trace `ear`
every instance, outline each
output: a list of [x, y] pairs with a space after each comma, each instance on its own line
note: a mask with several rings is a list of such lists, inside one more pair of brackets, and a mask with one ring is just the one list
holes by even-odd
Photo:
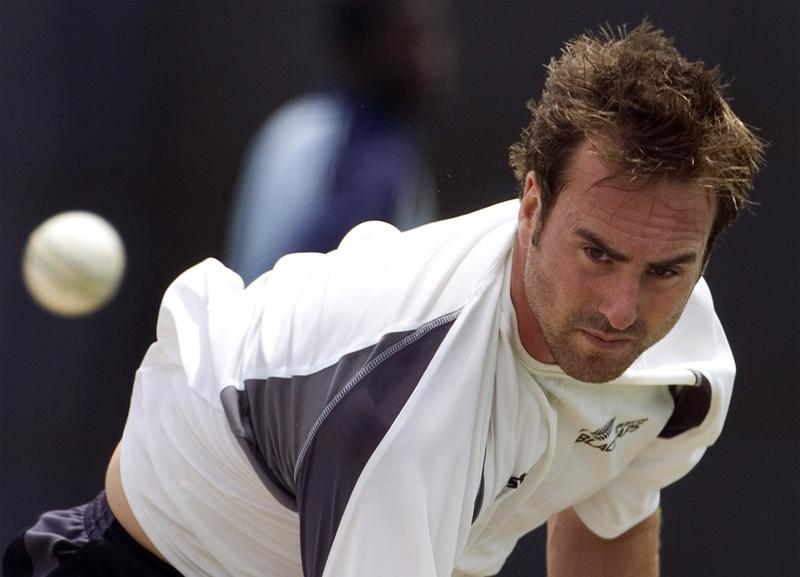
[[535, 229], [535, 225], [538, 220], [540, 211], [540, 189], [533, 171], [527, 173], [525, 180], [523, 193], [521, 198], [518, 216], [518, 241], [522, 248], [526, 249], [530, 246], [533, 233]]

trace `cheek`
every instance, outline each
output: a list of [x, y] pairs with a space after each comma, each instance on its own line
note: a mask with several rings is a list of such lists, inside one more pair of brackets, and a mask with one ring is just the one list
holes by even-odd
[[595, 300], [597, 292], [594, 286], [595, 280], [587, 275], [578, 267], [561, 264], [558, 269], [558, 274], [555, 283], [556, 294], [566, 307], [572, 309], [582, 309], [592, 305]]
[[583, 309], [591, 303], [594, 292], [592, 287], [593, 281], [584, 274], [574, 259], [566, 258], [562, 255], [553, 255], [549, 258], [535, 258], [531, 260], [528, 271], [530, 275], [529, 286], [538, 293], [535, 299], [552, 311], [567, 315]]
[[601, 275], [588, 270], [572, 251], [563, 251], [549, 263], [555, 289], [561, 300], [567, 303], [575, 309], [592, 303], [597, 300], [597, 295], [602, 294], [603, 285], [608, 281]]
[[650, 295], [644, 300], [640, 314], [646, 325], [651, 328], [659, 327], [664, 333], [676, 323], [682, 312], [691, 294], [692, 287], [680, 287], [672, 290], [662, 291], [656, 291]]

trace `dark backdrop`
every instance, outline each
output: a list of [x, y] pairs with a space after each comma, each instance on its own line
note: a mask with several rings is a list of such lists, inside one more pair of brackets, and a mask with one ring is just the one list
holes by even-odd
[[[221, 256], [228, 208], [242, 154], [256, 127], [275, 106], [324, 78], [331, 63], [319, 32], [323, 2], [124, 1], [4, 1], [0, 2], [0, 430], [0, 542], [4, 543], [40, 510], [73, 505], [91, 498], [101, 485], [105, 464], [123, 426], [133, 372], [152, 337], [160, 294], [174, 275], [206, 256]], [[795, 2], [717, 0], [704, 2], [649, 1], [627, 2], [456, 2], [454, 27], [461, 49], [460, 80], [443, 117], [432, 127], [430, 147], [445, 215], [453, 215], [516, 194], [506, 162], [506, 148], [527, 121], [526, 99], [542, 90], [543, 66], [567, 38], [604, 21], [638, 23], [645, 14], [671, 34], [685, 55], [723, 67], [737, 113], [771, 143], [766, 170], [758, 177], [754, 215], [746, 215], [716, 251], [708, 276], [740, 368], [725, 434], [691, 475], [664, 492], [663, 574], [705, 577], [800, 574], [800, 535], [798, 345], [799, 256], [797, 172], [799, 157], [800, 8]], [[129, 264], [122, 290], [109, 307], [83, 320], [65, 320], [40, 311], [25, 294], [18, 268], [27, 233], [44, 218], [69, 208], [98, 211], [118, 227], [127, 245]], [[541, 531], [524, 540], [504, 570], [504, 575], [544, 575]]]

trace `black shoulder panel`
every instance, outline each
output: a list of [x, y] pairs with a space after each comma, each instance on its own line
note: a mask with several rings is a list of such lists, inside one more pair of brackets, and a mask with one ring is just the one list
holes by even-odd
[[669, 386], [669, 391], [675, 403], [673, 413], [659, 434], [660, 438], [672, 438], [698, 426], [702, 423], [709, 412], [712, 394], [710, 383], [704, 375], [697, 373], [699, 384], [695, 386]]

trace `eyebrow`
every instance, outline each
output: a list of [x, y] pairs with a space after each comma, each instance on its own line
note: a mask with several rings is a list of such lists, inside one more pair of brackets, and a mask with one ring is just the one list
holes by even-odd
[[[626, 263], [630, 261], [630, 257], [611, 247], [594, 233], [583, 228], [577, 228], [574, 233], [599, 248], [613, 259], [619, 262]], [[647, 266], [668, 268], [684, 264], [691, 263], [697, 260], [697, 252], [690, 251], [665, 260], [649, 263]]]

